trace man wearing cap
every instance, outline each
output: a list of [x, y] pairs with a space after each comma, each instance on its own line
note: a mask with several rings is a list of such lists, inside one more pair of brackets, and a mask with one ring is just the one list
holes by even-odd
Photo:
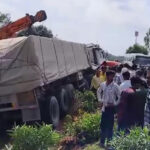
[[98, 101], [101, 102], [102, 106], [102, 115], [100, 127], [101, 133], [101, 137], [100, 144], [103, 148], [104, 147], [105, 141], [106, 139], [111, 140], [111, 139], [113, 135], [114, 117], [115, 111], [115, 107], [119, 102], [120, 97], [120, 93], [119, 86], [115, 83], [113, 82], [115, 74], [115, 72], [110, 70], [106, 72], [106, 82], [103, 82], [98, 89], [97, 92]]

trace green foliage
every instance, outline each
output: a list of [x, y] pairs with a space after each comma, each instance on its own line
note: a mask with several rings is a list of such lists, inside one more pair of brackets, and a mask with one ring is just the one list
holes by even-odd
[[20, 32], [19, 32], [17, 36], [24, 36], [35, 35], [47, 37], [52, 38], [53, 36], [52, 31], [48, 29], [46, 29], [48, 28], [42, 25], [38, 25], [40, 26], [32, 26], [31, 28], [24, 30]]
[[77, 99], [81, 100], [82, 104], [83, 110], [89, 112], [95, 112], [97, 110], [97, 106], [98, 106], [95, 94], [91, 91], [84, 91], [83, 93], [78, 91], [76, 91], [75, 95], [76, 99]]
[[105, 149], [101, 148], [100, 149], [99, 142], [96, 143], [88, 145], [83, 149], [85, 150], [103, 150]]
[[76, 136], [78, 137], [80, 142], [85, 143], [89, 143], [95, 141], [99, 138], [100, 129], [99, 128], [100, 120], [101, 116], [100, 118], [100, 112], [97, 112], [93, 114], [89, 113], [85, 113], [79, 117], [76, 121], [73, 121], [73, 120], [70, 116], [67, 122], [66, 120], [65, 128], [65, 132], [67, 135], [71, 135]]
[[76, 136], [76, 131], [75, 126], [76, 128], [76, 122], [74, 121], [73, 120], [72, 116], [68, 115], [67, 115], [65, 120], [64, 127], [64, 131], [66, 135], [71, 136]]
[[148, 50], [150, 47], [150, 29], [149, 29], [144, 38], [145, 45], [147, 48]]
[[138, 44], [134, 44], [134, 45], [129, 47], [126, 51], [126, 53], [141, 53], [147, 55], [148, 53], [147, 47], [146, 49], [144, 46]]
[[5, 14], [0, 12], [0, 27], [9, 23], [10, 21], [10, 15], [9, 14]]
[[119, 136], [114, 137], [110, 144], [111, 144], [112, 147], [116, 149], [114, 150], [149, 150], [150, 148], [150, 136], [149, 134], [150, 130], [146, 128], [143, 129], [139, 128], [135, 128], [130, 131], [130, 134], [126, 135], [122, 132], [121, 132]]
[[23, 125], [22, 127], [18, 126], [13, 129], [10, 134], [13, 140], [12, 146], [13, 144], [13, 150], [48, 150], [48, 147], [52, 146], [58, 143], [60, 139], [60, 134], [55, 131], [52, 130], [52, 126], [50, 125], [43, 125], [39, 127], [33, 126], [29, 126]]
[[81, 141], [87, 143], [97, 140], [99, 138], [100, 130], [99, 126], [100, 124], [100, 112], [98, 112], [94, 114], [86, 113], [85, 113], [81, 116], [76, 124], [76, 131], [77, 135]]

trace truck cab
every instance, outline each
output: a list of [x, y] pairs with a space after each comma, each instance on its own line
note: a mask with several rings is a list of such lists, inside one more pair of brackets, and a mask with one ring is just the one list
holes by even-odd
[[87, 45], [88, 53], [91, 65], [94, 67], [94, 66], [97, 67], [106, 59], [106, 56], [104, 55], [106, 55], [104, 51], [105, 50], [101, 50], [103, 49], [99, 47], [101, 46], [94, 44], [89, 44], [91, 45]]

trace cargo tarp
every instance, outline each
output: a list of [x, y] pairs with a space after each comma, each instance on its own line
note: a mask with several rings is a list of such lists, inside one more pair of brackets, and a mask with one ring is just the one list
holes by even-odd
[[39, 86], [50, 83], [56, 80], [81, 70], [83, 70], [89, 67], [88, 59], [86, 52], [86, 46], [83, 44], [76, 43], [64, 41], [53, 38], [48, 38], [36, 36], [31, 36], [29, 37], [21, 37], [8, 39], [4, 40], [0, 40], [0, 95], [6, 95], [29, 91]]

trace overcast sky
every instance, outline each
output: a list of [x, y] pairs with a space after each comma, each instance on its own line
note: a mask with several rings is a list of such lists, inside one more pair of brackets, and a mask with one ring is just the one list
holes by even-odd
[[129, 46], [134, 44], [135, 40], [134, 34], [135, 30], [139, 31], [138, 43], [143, 44], [143, 40], [144, 36], [150, 26], [150, 0], [29, 0], [0, 0], [0, 11], [4, 13], [10, 13], [12, 21], [24, 16], [26, 12], [33, 15], [39, 10], [45, 10], [48, 17], [46, 21], [40, 24], [45, 25], [52, 30], [53, 34], [58, 36], [58, 38], [65, 40], [77, 42], [88, 43], [93, 43], [100, 44], [101, 47], [111, 53], [117, 55], [124, 55], [125, 51]]

